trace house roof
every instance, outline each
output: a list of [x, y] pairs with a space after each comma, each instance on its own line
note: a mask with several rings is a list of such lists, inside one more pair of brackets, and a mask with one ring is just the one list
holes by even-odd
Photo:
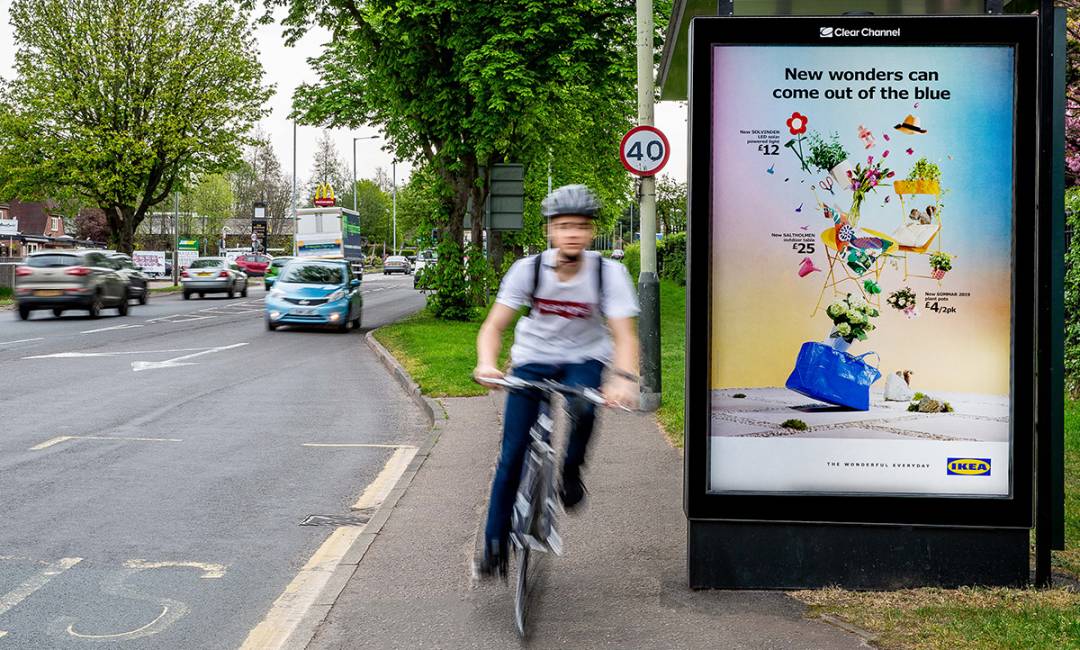
[[19, 232], [25, 235], [44, 235], [48, 218], [57, 207], [51, 202], [32, 202], [26, 203], [14, 200], [9, 202], [9, 217], [17, 218], [19, 223]]

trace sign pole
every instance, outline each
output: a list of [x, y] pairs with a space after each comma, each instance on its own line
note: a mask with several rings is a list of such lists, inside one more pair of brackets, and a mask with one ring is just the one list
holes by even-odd
[[297, 127], [295, 119], [293, 125], [293, 154], [292, 177], [292, 210], [293, 232], [293, 257], [297, 256], [298, 252], [297, 242], [298, 228], [297, 203], [297, 174], [296, 169], [297, 153], [296, 149], [297, 137]]
[[[641, 195], [640, 218], [642, 234], [640, 253], [639, 297], [641, 305], [641, 313], [639, 323], [639, 336], [641, 348], [641, 408], [648, 411], [657, 410], [661, 400], [660, 361], [660, 321], [659, 286], [656, 270], [655, 209], [655, 180], [651, 175], [641, 178]], [[639, 126], [652, 126], [654, 119], [654, 51], [653, 43], [654, 21], [652, 0], [636, 0], [637, 18], [637, 65]]]
[[178, 248], [178, 226], [179, 204], [179, 194], [174, 192], [174, 209], [173, 232], [173, 269], [172, 278], [174, 286], [178, 284], [179, 270], [178, 265], [179, 261]]

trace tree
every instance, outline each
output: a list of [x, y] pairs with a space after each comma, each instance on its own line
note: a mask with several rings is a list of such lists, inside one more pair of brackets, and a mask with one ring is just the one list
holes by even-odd
[[[226, 174], [210, 174], [200, 178], [194, 188], [182, 194], [180, 204], [181, 217], [179, 226], [181, 233], [192, 236], [206, 243], [207, 250], [211, 250], [211, 243], [220, 240], [222, 229], [227, 219], [234, 214], [235, 197], [232, 184]], [[250, 217], [250, 207], [246, 216]]]
[[255, 142], [246, 148], [243, 154], [243, 160], [239, 167], [230, 174], [230, 179], [235, 202], [232, 217], [246, 220], [252, 216], [254, 203], [259, 202], [267, 203], [268, 231], [271, 235], [281, 233], [291, 218], [292, 204], [292, 177], [283, 173], [282, 167], [270, 142], [268, 133], [257, 127], [252, 136]]
[[342, 159], [332, 138], [328, 131], [323, 131], [321, 136], [317, 143], [305, 196], [314, 197], [317, 186], [324, 183], [330, 183], [335, 192], [339, 205], [350, 208], [352, 203], [351, 178], [351, 167]]
[[361, 179], [356, 185], [357, 199], [357, 210], [360, 216], [361, 230], [369, 245], [378, 245], [390, 241], [389, 227], [391, 208], [391, 198], [377, 185], [376, 181], [368, 179]]
[[197, 3], [193, 0], [13, 0], [10, 13], [17, 50], [15, 61], [16, 78], [0, 87], [0, 195], [34, 198], [72, 192], [104, 210], [112, 237], [121, 251], [132, 252], [135, 230], [152, 207], [166, 200], [177, 186], [194, 176], [235, 167], [242, 145], [251, 143], [250, 126], [268, 111], [263, 107], [271, 91], [262, 85], [263, 72], [246, 16], [226, 4]]
[[109, 237], [109, 230], [106, 216], [100, 209], [81, 209], [76, 215], [74, 219], [75, 231], [75, 236], [80, 239], [98, 242], [106, 242]]
[[661, 175], [656, 186], [657, 197], [656, 206], [657, 221], [661, 226], [664, 234], [686, 231], [687, 189], [686, 183], [682, 183], [667, 175]]

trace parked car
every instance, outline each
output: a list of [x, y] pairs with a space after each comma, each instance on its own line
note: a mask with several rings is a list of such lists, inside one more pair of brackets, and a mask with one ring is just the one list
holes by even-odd
[[425, 273], [431, 273], [426, 269], [431, 269], [437, 261], [437, 255], [435, 251], [431, 250], [423, 250], [418, 253], [415, 264], [413, 266], [412, 270], [414, 277], [414, 289], [421, 289], [426, 288], [426, 284]]
[[411, 273], [411, 265], [407, 258], [403, 256], [388, 256], [384, 262], [383, 267], [383, 271], [384, 275], [388, 275], [392, 273], [400, 273], [407, 274]]
[[267, 255], [256, 253], [249, 253], [237, 256], [233, 262], [240, 267], [241, 270], [249, 276], [259, 277], [264, 276], [271, 262], [272, 258]]
[[127, 293], [129, 299], [137, 299], [140, 305], [146, 305], [149, 297], [149, 276], [133, 263], [132, 259], [127, 254], [115, 253], [108, 256], [110, 260], [119, 266], [119, 271], [125, 278], [128, 286]]
[[360, 289], [361, 281], [354, 273], [348, 260], [334, 260], [294, 259], [281, 270], [273, 288], [266, 297], [266, 325], [271, 332], [281, 325], [303, 325], [330, 326], [341, 332], [346, 332], [351, 324], [358, 330], [361, 324], [363, 303]]
[[115, 307], [121, 317], [129, 314], [128, 285], [117, 264], [101, 251], [87, 250], [67, 250], [63, 251], [41, 251], [30, 254], [22, 265], [16, 267], [15, 295], [19, 317], [27, 321], [32, 311], [50, 309], [57, 318], [70, 309], [87, 310], [92, 318], [99, 318], [102, 308]]
[[226, 293], [231, 299], [238, 291], [242, 297], [247, 297], [248, 281], [247, 275], [235, 265], [230, 265], [225, 257], [201, 257], [196, 259], [185, 269], [181, 273], [181, 279], [184, 300], [189, 299], [192, 294], [198, 294], [201, 299], [208, 293]]
[[264, 285], [267, 292], [271, 289], [282, 268], [290, 261], [295, 258], [289, 256], [282, 256], [280, 257], [274, 257], [267, 268], [264, 277]]

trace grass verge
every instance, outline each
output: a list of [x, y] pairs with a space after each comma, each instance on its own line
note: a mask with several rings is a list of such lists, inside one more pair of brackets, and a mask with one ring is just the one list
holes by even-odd
[[151, 293], [170, 293], [182, 291], [183, 287], [180, 285], [170, 285], [172, 286], [157, 287], [153, 287], [150, 289]]
[[[424, 310], [398, 323], [380, 328], [375, 333], [375, 337], [402, 365], [419, 385], [426, 395], [434, 397], [462, 397], [484, 395], [488, 391], [471, 380], [476, 361], [476, 337], [482, 322], [480, 318], [468, 322], [438, 321], [429, 311]], [[500, 364], [506, 363], [513, 334], [513, 326], [504, 335]]]
[[10, 305], [14, 303], [13, 289], [9, 287], [0, 287], [0, 306], [6, 306]]
[[684, 408], [685, 394], [684, 389], [685, 373], [685, 288], [668, 280], [660, 280], [661, 354], [662, 403], [657, 413], [658, 421], [673, 444], [679, 448], [683, 448], [684, 436]]

